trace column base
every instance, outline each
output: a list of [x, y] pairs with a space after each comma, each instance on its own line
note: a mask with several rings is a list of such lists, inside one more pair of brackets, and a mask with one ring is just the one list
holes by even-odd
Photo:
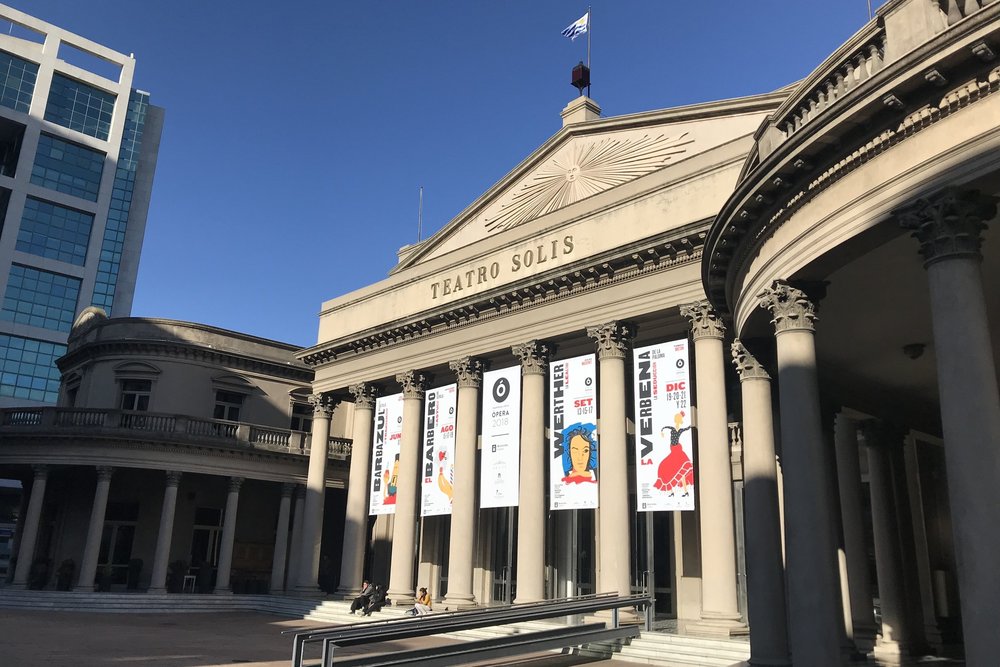
[[412, 606], [415, 602], [416, 599], [414, 590], [406, 591], [390, 591], [392, 590], [386, 592], [386, 596], [391, 602], [391, 606], [397, 607], [404, 606]]
[[768, 658], [758, 658], [752, 657], [745, 663], [740, 663], [746, 665], [749, 667], [793, 667], [791, 661], [788, 659]]
[[224, 588], [222, 589], [216, 589], [212, 591], [214, 595], [233, 595], [232, 589], [228, 588]]
[[736, 636], [745, 636], [749, 634], [749, 627], [742, 621], [742, 617], [738, 615], [704, 613], [699, 620], [686, 624], [686, 634], [714, 637], [725, 638]]
[[902, 664], [909, 656], [910, 652], [899, 642], [879, 638], [871, 654], [881, 662], [891, 664]]
[[167, 591], [165, 587], [149, 587], [146, 591], [147, 594], [166, 594]]
[[853, 642], [858, 651], [866, 654], [872, 651], [876, 645], [877, 633], [877, 629], [874, 624], [867, 625], [861, 624], [854, 624]]
[[286, 591], [282, 588], [272, 588], [274, 589], [269, 589], [268, 594], [274, 596], [282, 596], [286, 594]]
[[349, 588], [339, 588], [333, 593], [334, 597], [345, 601], [354, 599], [360, 595], [360, 588], [353, 589]]
[[544, 598], [533, 598], [525, 596], [519, 596], [513, 600], [513, 605], [524, 604], [530, 604], [544, 601]]
[[9, 585], [8, 584], [7, 589], [10, 590], [27, 590], [27, 585], [24, 583], [13, 583]]
[[459, 610], [477, 607], [478, 605], [473, 595], [455, 595], [447, 594], [441, 604], [450, 610], [455, 609]]
[[95, 585], [78, 585], [72, 588], [73, 592], [91, 593], [95, 591]]

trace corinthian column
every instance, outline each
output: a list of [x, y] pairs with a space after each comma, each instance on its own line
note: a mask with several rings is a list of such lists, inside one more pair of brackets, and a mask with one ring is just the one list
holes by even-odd
[[313, 596], [322, 594], [317, 584], [321, 545], [330, 423], [333, 412], [340, 400], [329, 394], [313, 394], [308, 397], [314, 409], [302, 528], [302, 540], [295, 592], [299, 595]]
[[344, 531], [340, 583], [336, 594], [352, 599], [358, 595], [362, 583], [368, 521], [368, 509], [370, 480], [369, 475], [370, 466], [374, 405], [379, 390], [373, 385], [362, 383], [349, 387], [354, 399], [354, 420], [352, 436], [351, 460]]
[[740, 377], [742, 398], [745, 537], [748, 619], [752, 631], [750, 635], [751, 654], [750, 665], [786, 666], [791, 664], [788, 651], [787, 623], [782, 555], [770, 376], [738, 339], [731, 348], [734, 363]]
[[725, 388], [723, 340], [726, 329], [706, 299], [680, 306], [680, 314], [691, 321], [694, 345], [696, 379], [697, 487], [700, 510], [702, 581], [702, 611], [700, 621], [689, 625], [689, 632], [725, 636], [748, 633], [738, 607], [732, 473]]
[[281, 594], [284, 590], [284, 583], [287, 558], [291, 501], [291, 496], [295, 485], [291, 483], [282, 483], [281, 491], [272, 564], [272, 570], [269, 588], [270, 594]]
[[512, 353], [521, 361], [522, 375], [522, 403], [519, 502], [517, 523], [516, 588], [516, 603], [529, 603], [544, 600], [546, 493], [545, 394], [548, 362], [556, 347], [551, 343], [534, 340], [512, 347]]
[[636, 332], [636, 325], [626, 322], [611, 322], [587, 329], [588, 337], [595, 339], [599, 363], [600, 380], [598, 405], [600, 425], [598, 454], [600, 523], [599, 533], [600, 569], [598, 580], [600, 588], [597, 592], [616, 592], [620, 595], [631, 595], [629, 518], [626, 437], [626, 411], [625, 360]]
[[47, 483], [48, 467], [44, 465], [36, 465], [32, 467], [34, 474], [27, 511], [24, 518], [24, 524], [20, 540], [17, 563], [11, 588], [22, 589], [26, 587], [30, 570], [34, 557], [38, 528], [42, 510]]
[[173, 471], [166, 471], [166, 482], [161, 510], [161, 514], [154, 554], [154, 558], [150, 583], [147, 593], [166, 593], [166, 576], [172, 538], [173, 526], [179, 482], [182, 473]]
[[1000, 578], [995, 570], [1000, 545], [1000, 447], [1000, 399], [981, 273], [981, 233], [995, 216], [997, 199], [980, 193], [951, 188], [895, 213], [901, 225], [918, 239], [928, 277], [949, 494], [956, 553], [966, 657], [969, 665], [992, 664], [1000, 653], [1000, 634], [997, 630], [997, 620], [1000, 616]]
[[472, 590], [473, 576], [473, 547], [475, 542], [477, 505], [476, 462], [480, 387], [486, 364], [483, 360], [466, 357], [449, 363], [450, 369], [455, 372], [458, 382], [454, 493], [451, 520], [448, 579], [448, 590], [445, 602], [458, 608], [474, 606], [476, 601]]
[[404, 402], [396, 505], [393, 526], [393, 534], [390, 567], [390, 581], [388, 595], [396, 606], [412, 604], [415, 596], [413, 576], [419, 484], [419, 468], [421, 444], [422, 409], [425, 392], [432, 378], [430, 374], [419, 371], [409, 371], [397, 375], [396, 380], [402, 385]]
[[232, 559], [237, 517], [239, 495], [244, 479], [239, 477], [229, 477], [227, 500], [224, 515], [221, 539], [219, 561], [217, 573], [216, 587], [213, 593], [220, 594], [232, 594], [230, 579]]
[[785, 493], [786, 580], [788, 586], [790, 650], [794, 663], [816, 667], [840, 665], [840, 636], [842, 625], [838, 566], [833, 541], [833, 517], [827, 490], [823, 430], [821, 420], [814, 334], [815, 307], [802, 291], [777, 281], [760, 295], [761, 305], [771, 312], [776, 333], [780, 413]]
[[100, 466], [97, 470], [97, 482], [83, 555], [78, 582], [76, 589], [82, 591], [93, 591], [101, 539], [103, 532], [105, 515], [109, 492], [111, 479], [114, 469], [110, 467]]

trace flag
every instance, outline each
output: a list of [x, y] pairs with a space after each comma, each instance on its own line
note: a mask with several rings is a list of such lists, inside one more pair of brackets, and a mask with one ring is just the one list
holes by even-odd
[[571, 24], [560, 33], [574, 41], [577, 36], [588, 32], [589, 24], [589, 10], [579, 19]]

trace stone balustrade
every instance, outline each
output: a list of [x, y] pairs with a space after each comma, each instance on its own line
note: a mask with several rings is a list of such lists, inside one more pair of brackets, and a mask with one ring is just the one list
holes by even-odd
[[[112, 410], [46, 407], [32, 408], [14, 408], [0, 410], [0, 434], [28, 430], [36, 432], [42, 429], [60, 432], [76, 429], [83, 430], [99, 429], [111, 435], [115, 433], [128, 434], [135, 438], [136, 432], [187, 442], [195, 439], [308, 456], [311, 445], [311, 433], [245, 423], [211, 419], [202, 419], [181, 415]], [[351, 440], [331, 437], [328, 444], [329, 458], [345, 459], [350, 456]]]

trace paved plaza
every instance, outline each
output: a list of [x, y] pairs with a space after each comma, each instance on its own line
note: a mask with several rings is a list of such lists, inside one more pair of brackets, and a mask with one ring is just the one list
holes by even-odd
[[[257, 667], [288, 667], [292, 639], [279, 633], [292, 628], [319, 626], [323, 624], [250, 612], [175, 614], [139, 614], [0, 611], [0, 632], [4, 648], [3, 667], [213, 667], [239, 664]], [[386, 652], [426, 647], [455, 642], [447, 639], [427, 637], [345, 649], [343, 653]], [[612, 664], [609, 660], [594, 661], [572, 656], [544, 654], [521, 661], [536, 667], [567, 667], [580, 664]], [[509, 660], [484, 664], [511, 664]], [[631, 664], [616, 660], [615, 665]]]

